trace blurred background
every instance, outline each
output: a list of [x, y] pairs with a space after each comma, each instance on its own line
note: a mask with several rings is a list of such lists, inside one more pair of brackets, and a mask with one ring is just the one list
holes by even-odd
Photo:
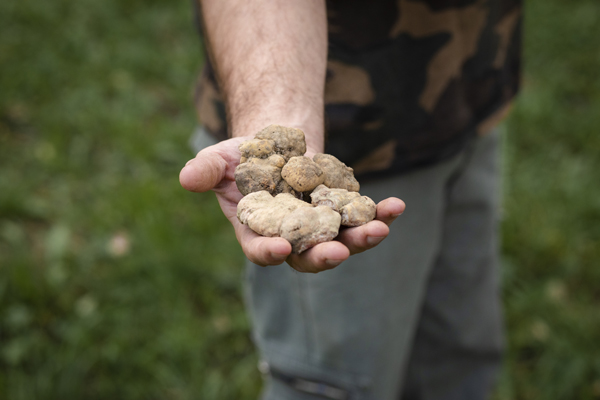
[[[187, 142], [196, 123], [192, 102], [193, 83], [202, 64], [200, 44], [194, 28], [190, 1], [151, 0], [55, 1], [7, 0], [0, 2], [0, 399], [20, 400], [39, 399], [254, 399], [260, 388], [257, 357], [249, 339], [249, 326], [241, 300], [240, 280], [244, 258], [226, 219], [222, 216], [212, 194], [188, 194], [178, 185], [178, 171], [192, 155]], [[503, 228], [503, 276], [509, 351], [495, 400], [600, 399], [600, 2], [596, 0], [526, 0], [523, 90], [505, 127], [505, 175]]]

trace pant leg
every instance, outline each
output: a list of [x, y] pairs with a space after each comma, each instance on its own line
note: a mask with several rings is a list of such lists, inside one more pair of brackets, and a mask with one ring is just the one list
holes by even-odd
[[[269, 380], [264, 395], [265, 399], [311, 400], [324, 398], [306, 392], [322, 390], [332, 398], [395, 400], [402, 391], [404, 400], [431, 399], [483, 399], [497, 370], [502, 346], [502, 330], [496, 272], [496, 216], [498, 193], [497, 136], [493, 134], [478, 140], [471, 154], [462, 154], [447, 162], [396, 178], [363, 184], [360, 192], [378, 201], [390, 196], [401, 197], [407, 204], [407, 211], [393, 224], [390, 236], [375, 249], [352, 257], [338, 268], [315, 275], [300, 274], [286, 266], [263, 268], [253, 265], [247, 267], [246, 301], [253, 323], [253, 335], [265, 362], [280, 377]], [[195, 151], [214, 143], [200, 128], [191, 143]], [[309, 378], [290, 382], [289, 377]]]
[[481, 400], [487, 398], [499, 368], [503, 345], [501, 312], [498, 277], [497, 215], [499, 194], [498, 175], [497, 133], [478, 140], [471, 155], [465, 159], [465, 165], [448, 184], [441, 249], [430, 276], [407, 372], [405, 387], [402, 400]]
[[442, 246], [448, 180], [452, 178], [464, 159], [463, 153], [449, 161], [405, 175], [362, 185], [361, 192], [378, 201], [390, 196], [402, 198], [407, 204], [407, 210], [392, 226], [390, 235], [377, 248], [352, 257], [337, 268], [314, 275], [299, 273], [285, 265], [264, 268], [251, 264], [247, 268], [247, 306], [252, 319], [254, 339], [262, 356], [264, 366], [268, 365], [273, 373], [268, 382], [263, 396], [264, 400], [348, 399], [390, 400], [399, 398], [401, 383], [430, 273]]

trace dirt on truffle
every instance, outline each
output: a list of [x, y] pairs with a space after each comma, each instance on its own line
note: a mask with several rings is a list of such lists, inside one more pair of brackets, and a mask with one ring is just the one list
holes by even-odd
[[341, 217], [341, 225], [352, 227], [362, 225], [374, 219], [376, 215], [376, 205], [373, 200], [366, 196], [362, 196], [354, 199], [350, 202], [342, 207], [340, 211]]
[[357, 192], [350, 192], [344, 189], [330, 188], [324, 185], [319, 185], [310, 195], [312, 204], [315, 206], [324, 205], [329, 207], [338, 212], [347, 204], [361, 195]]
[[319, 165], [324, 173], [324, 179], [323, 184], [330, 188], [335, 188], [344, 189], [353, 192], [358, 192], [360, 188], [360, 185], [354, 176], [353, 169], [347, 166], [335, 157], [329, 154], [317, 153], [313, 158], [314, 162]]
[[323, 172], [319, 166], [314, 161], [307, 157], [303, 156], [296, 156], [289, 159], [289, 160], [282, 169], [281, 174], [284, 180], [296, 191], [301, 192], [311, 191], [323, 182], [324, 178]]
[[248, 159], [255, 158], [267, 158], [274, 154], [275, 154], [275, 142], [272, 140], [267, 140], [254, 139], [247, 141], [240, 144], [239, 148], [241, 155], [240, 163], [245, 163]]
[[285, 161], [282, 156], [275, 154], [265, 159], [251, 158], [247, 162], [237, 165], [235, 172], [235, 178], [238, 189], [244, 196], [257, 191], [265, 190], [272, 194], [276, 194], [278, 185], [282, 179], [281, 174], [281, 170], [285, 163]]
[[258, 191], [245, 196], [238, 204], [237, 211], [238, 218], [243, 224], [247, 224], [252, 230], [261, 235], [270, 237], [279, 236], [280, 228], [282, 222], [286, 216], [298, 208], [303, 207], [311, 207], [308, 203], [297, 199], [292, 195], [287, 193], [283, 193], [273, 197], [266, 191]]
[[333, 240], [338, 234], [341, 220], [340, 214], [325, 206], [319, 206], [317, 207], [305, 207], [299, 208], [286, 216], [283, 221], [280, 228], [280, 237], [284, 238], [290, 242], [292, 246], [292, 252], [296, 254], [301, 253], [317, 244]]
[[272, 140], [274, 143], [274, 148], [276, 153], [282, 155], [287, 162], [291, 157], [304, 155], [306, 152], [306, 144], [304, 132], [299, 129], [286, 127], [278, 125], [270, 125], [256, 134], [255, 139], [261, 139]]

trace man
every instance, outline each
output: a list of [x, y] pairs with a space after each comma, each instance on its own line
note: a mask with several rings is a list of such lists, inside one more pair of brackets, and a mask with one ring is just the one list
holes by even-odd
[[[263, 397], [269, 399], [485, 399], [497, 372], [503, 344], [497, 278], [496, 218], [498, 193], [497, 134], [491, 130], [504, 114], [518, 86], [520, 4], [510, 0], [383, 0], [377, 1], [201, 0], [202, 18], [211, 62], [205, 71], [198, 96], [200, 116], [206, 130], [222, 141], [199, 152], [180, 173], [181, 184], [190, 191], [214, 191], [248, 259], [247, 303], [253, 322], [254, 338], [263, 359], [260, 366], [270, 376]], [[343, 231], [335, 242], [322, 243], [298, 257], [283, 238], [261, 238], [236, 220], [236, 205], [241, 197], [235, 186], [232, 174], [239, 160], [237, 145], [271, 123], [299, 128], [306, 132], [308, 156], [325, 150], [355, 168], [361, 183], [361, 192], [378, 202], [376, 222]], [[400, 226], [388, 227], [405, 209], [399, 196], [409, 204]]]

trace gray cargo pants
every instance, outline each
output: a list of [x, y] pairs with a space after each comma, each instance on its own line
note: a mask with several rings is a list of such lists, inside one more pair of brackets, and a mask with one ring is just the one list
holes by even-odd
[[451, 160], [404, 175], [362, 185], [361, 192], [377, 202], [391, 195], [403, 199], [407, 205], [406, 212], [392, 224], [390, 236], [376, 248], [352, 257], [335, 269], [314, 275], [298, 273], [285, 264], [263, 268], [252, 264], [247, 267], [246, 298], [253, 325], [254, 340], [261, 353], [261, 369], [267, 377], [263, 400], [359, 399], [380, 400], [479, 400], [487, 397], [499, 367], [503, 345], [502, 322], [499, 298], [497, 233], [499, 200], [498, 134], [494, 133], [475, 140], [469, 148]]

